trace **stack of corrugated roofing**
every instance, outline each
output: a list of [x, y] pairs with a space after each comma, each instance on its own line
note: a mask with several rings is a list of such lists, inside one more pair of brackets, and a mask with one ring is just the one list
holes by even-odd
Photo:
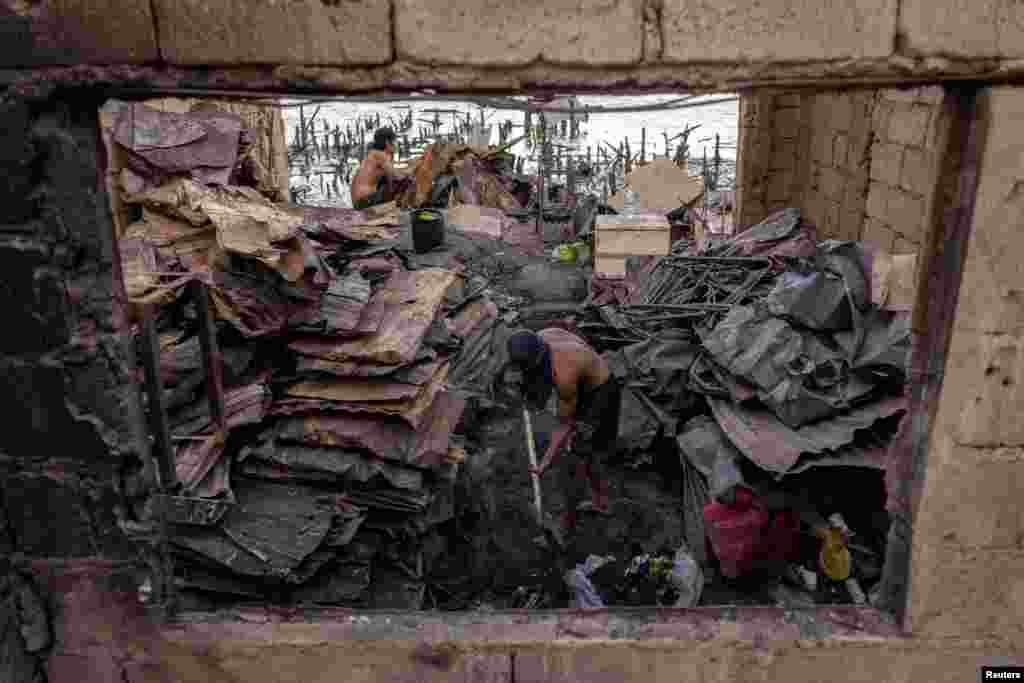
[[[208, 172], [188, 161], [213, 159], [197, 148], [207, 137], [222, 146], [227, 132], [217, 119], [178, 117], [168, 123], [175, 136], [160, 135], [157, 115], [146, 111], [147, 126], [133, 142], [120, 127], [116, 140], [139, 158], [133, 169], [147, 180], [123, 199], [142, 206], [142, 220], [129, 226], [122, 250], [129, 293], [135, 302], [158, 303], [162, 374], [181, 495], [234, 502], [215, 526], [174, 528], [180, 585], [206, 593], [388, 607], [417, 607], [424, 591], [423, 535], [452, 516], [452, 485], [461, 450], [452, 447], [452, 435], [464, 409], [464, 399], [449, 388], [448, 377], [462, 341], [495, 311], [480, 299], [449, 308], [463, 285], [459, 273], [439, 268], [409, 270], [397, 245], [398, 215], [392, 206], [372, 211], [308, 209], [272, 203], [251, 189], [209, 184]], [[210, 419], [194, 308], [180, 293], [183, 284], [198, 277], [208, 282], [224, 364], [226, 435], [217, 435]]]

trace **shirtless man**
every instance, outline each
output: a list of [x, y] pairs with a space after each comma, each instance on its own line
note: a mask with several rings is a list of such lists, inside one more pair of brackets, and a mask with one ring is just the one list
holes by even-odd
[[393, 192], [392, 184], [394, 180], [405, 175], [393, 167], [392, 162], [394, 156], [396, 135], [390, 128], [385, 127], [377, 130], [370, 150], [366, 158], [362, 163], [352, 183], [353, 208], [362, 209], [389, 201]]
[[[570, 532], [575, 528], [578, 510], [589, 508], [605, 515], [608, 511], [607, 483], [602, 476], [602, 464], [615, 452], [618, 429], [621, 389], [604, 359], [580, 338], [560, 328], [547, 328], [536, 334], [525, 330], [514, 333], [508, 340], [509, 363], [522, 373], [524, 398], [535, 407], [543, 408], [553, 391], [557, 392], [560, 423], [541, 462], [534, 471], [540, 476], [552, 465], [563, 448], [570, 454], [570, 460], [561, 471], [567, 498], [567, 509], [562, 518], [563, 529]], [[590, 480], [591, 502], [582, 504], [584, 480]]]

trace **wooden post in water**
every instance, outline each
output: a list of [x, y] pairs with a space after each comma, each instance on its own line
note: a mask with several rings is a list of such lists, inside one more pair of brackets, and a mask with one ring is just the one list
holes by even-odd
[[546, 120], [542, 111], [540, 114], [540, 145], [538, 169], [538, 201], [536, 225], [536, 235], [542, 235], [544, 231], [542, 227], [546, 188], [545, 178], [546, 170], [546, 155], [547, 151], [546, 140]]
[[716, 132], [715, 139], [714, 173], [714, 190], [717, 190], [719, 178], [721, 160], [720, 153], [720, 136]]
[[300, 123], [301, 139], [301, 143], [307, 166], [312, 165], [310, 151], [308, 144], [307, 125], [304, 113], [304, 109], [300, 104], [299, 111]]

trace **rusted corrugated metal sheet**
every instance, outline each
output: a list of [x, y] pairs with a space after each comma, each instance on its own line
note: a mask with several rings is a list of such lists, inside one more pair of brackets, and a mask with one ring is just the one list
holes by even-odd
[[228, 511], [220, 528], [215, 530], [179, 529], [172, 539], [174, 543], [210, 559], [236, 573], [247, 576], [286, 579], [320, 546], [330, 528], [336, 507], [334, 499], [309, 488], [242, 479], [236, 484], [237, 504]]
[[420, 271], [394, 273], [383, 290], [374, 296], [370, 308], [381, 306], [384, 310], [380, 326], [374, 333], [354, 339], [334, 342], [325, 339], [303, 340], [291, 343], [290, 348], [298, 353], [336, 361], [352, 360], [370, 363], [404, 365], [409, 363], [414, 359], [422, 341], [437, 313], [446, 293], [458, 276], [449, 270], [425, 269]]
[[[192, 411], [193, 418], [175, 426], [176, 437], [190, 437], [178, 444], [175, 457], [177, 479], [187, 493], [203, 497], [216, 497], [230, 491], [230, 463], [224, 456], [225, 440], [223, 436], [211, 433], [209, 406], [205, 402], [197, 403]], [[225, 396], [225, 411], [228, 430], [245, 425], [259, 424], [264, 418], [270, 403], [270, 392], [263, 382], [228, 390]]]
[[371, 292], [370, 283], [360, 275], [356, 273], [332, 280], [323, 294], [318, 307], [307, 309], [294, 316], [289, 323], [289, 327], [298, 332], [330, 337], [354, 334], [359, 327], [363, 311], [369, 303]]
[[364, 413], [398, 417], [415, 428], [421, 424], [438, 394], [443, 388], [448, 375], [448, 365], [442, 365], [428, 383], [420, 386], [370, 380], [336, 380], [320, 382], [302, 382], [285, 390], [288, 396], [329, 402], [335, 410], [352, 413]]
[[464, 339], [469, 337], [483, 322], [496, 318], [499, 312], [495, 304], [487, 299], [480, 299], [465, 306], [448, 324], [449, 332], [459, 338]]
[[868, 429], [879, 420], [906, 410], [906, 398], [897, 397], [885, 399], [833, 417], [827, 420], [807, 425], [795, 430], [786, 426], [772, 413], [766, 410], [752, 410], [720, 399], [708, 398], [716, 420], [732, 442], [744, 455], [764, 469], [777, 474], [785, 474], [794, 467], [802, 454], [837, 450], [852, 443], [857, 431]]
[[243, 461], [243, 472], [250, 460], [281, 469], [282, 477], [307, 478], [318, 480], [345, 480], [365, 482], [379, 475], [392, 486], [400, 489], [419, 490], [425, 487], [424, 474], [422, 470], [402, 466], [352, 450], [315, 447], [277, 442], [269, 438], [261, 444], [244, 448], [240, 456]]
[[378, 457], [428, 469], [437, 467], [443, 463], [448, 452], [451, 435], [465, 407], [465, 401], [444, 390], [437, 397], [419, 428], [415, 429], [401, 420], [352, 415], [321, 415], [304, 418], [285, 418], [279, 424], [278, 438], [281, 442], [367, 451]]
[[128, 166], [146, 178], [188, 173], [198, 181], [205, 183], [227, 184], [232, 169], [237, 161], [243, 124], [240, 116], [222, 112], [194, 112], [186, 115], [160, 111], [135, 102], [124, 108], [116, 125], [114, 140], [126, 151]]
[[304, 356], [297, 357], [297, 373], [315, 375], [324, 374], [338, 377], [361, 378], [385, 378], [389, 381], [419, 386], [429, 382], [445, 359], [432, 350], [424, 346], [420, 350], [412, 364], [396, 368], [394, 365], [386, 365], [348, 361], [337, 362]]
[[[244, 425], [257, 424], [261, 422], [270, 404], [271, 394], [265, 382], [261, 381], [230, 389], [225, 392], [225, 414], [228, 428], [233, 429]], [[189, 436], [211, 432], [210, 410], [206, 400], [195, 404], [188, 410], [172, 416], [172, 426], [175, 436]]]
[[153, 245], [138, 239], [121, 239], [118, 243], [122, 265], [122, 270], [127, 296], [131, 298], [139, 298], [151, 292], [160, 283], [158, 274], [162, 269], [157, 250]]

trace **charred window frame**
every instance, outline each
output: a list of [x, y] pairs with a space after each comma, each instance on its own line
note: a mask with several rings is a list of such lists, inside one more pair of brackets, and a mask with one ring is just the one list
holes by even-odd
[[[973, 217], [981, 157], [985, 144], [981, 91], [989, 84], [973, 82], [941, 83], [892, 83], [861, 86], [865, 88], [941, 85], [944, 91], [942, 107], [951, 122], [941, 138], [942, 154], [929, 212], [926, 239], [920, 250], [911, 357], [908, 410], [898, 436], [890, 448], [888, 481], [895, 485], [888, 495], [897, 499], [897, 509], [893, 514], [882, 578], [882, 603], [879, 607], [809, 608], [811, 615], [821, 610], [822, 620], [849, 625], [851, 617], [861, 630], [893, 635], [891, 614], [905, 624], [915, 512], [925, 475], [931, 427], [937, 407]], [[609, 629], [616, 618], [628, 622], [686, 622], [690, 627], [671, 631], [673, 637], [690, 632], [712, 614], [741, 622], [748, 609], [697, 608], [682, 610], [609, 608]], [[168, 587], [155, 585], [154, 613], [176, 621], [222, 622], [226, 617], [206, 614], [174, 614], [163, 600]], [[155, 539], [149, 559], [156, 578], [170, 581], [166, 539]], [[111, 90], [107, 94], [111, 97], [141, 99], [152, 96], [196, 95], [194, 91]], [[302, 613], [328, 621], [349, 619], [350, 610], [307, 608]], [[758, 619], [788, 623], [790, 608], [757, 608]], [[224, 97], [243, 95], [269, 97], [270, 93], [207, 91], [205, 95]], [[498, 613], [492, 618], [474, 614], [475, 622], [505, 623], [509, 617]], [[529, 624], [552, 618], [545, 613], [519, 623], [527, 633]], [[473, 630], [468, 624], [460, 631], [465, 639], [473, 639]], [[640, 631], [626, 629], [620, 633], [638, 635]], [[122, 277], [119, 266], [114, 266], [117, 279]]]

